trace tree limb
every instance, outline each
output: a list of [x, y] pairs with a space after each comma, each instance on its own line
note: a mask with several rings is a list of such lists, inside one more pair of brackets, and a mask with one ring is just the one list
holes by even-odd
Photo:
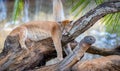
[[[113, 49], [110, 49], [106, 47], [107, 48], [100, 48], [93, 46], [91, 46], [86, 52], [93, 54], [97, 54], [102, 56], [115, 55], [120, 55], [120, 46], [116, 47], [113, 47]], [[75, 41], [76, 42], [71, 42], [70, 45], [73, 50], [78, 43], [79, 45], [79, 43]]]
[[101, 55], [103, 56], [114, 55], [120, 55], [120, 51], [113, 49], [104, 49], [106, 48], [103, 49], [92, 46], [87, 50], [88, 53]]
[[91, 36], [86, 36], [85, 38], [80, 41], [79, 45], [76, 46], [72, 53], [65, 57], [64, 60], [63, 60], [59, 63], [52, 65], [48, 66], [44, 66], [44, 67], [32, 70], [29, 71], [67, 71], [71, 70], [71, 67], [77, 63], [82, 57], [86, 51], [90, 46], [92, 44], [95, 42], [95, 38]]
[[76, 21], [74, 23], [73, 27], [70, 31], [69, 33], [70, 35], [69, 36], [71, 37], [66, 37], [65, 41], [63, 38], [63, 42], [66, 43], [67, 43], [73, 40], [77, 37], [82, 33], [86, 31], [87, 30], [92, 26], [100, 19], [108, 14], [117, 13], [115, 12], [120, 12], [120, 1], [118, 0], [114, 1], [106, 2], [89, 11], [89, 12], [80, 18]]

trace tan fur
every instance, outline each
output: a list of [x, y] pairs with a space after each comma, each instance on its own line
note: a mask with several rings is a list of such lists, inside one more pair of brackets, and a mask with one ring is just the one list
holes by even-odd
[[[62, 33], [63, 35], [67, 35], [69, 31], [72, 27], [71, 22], [73, 22], [69, 20], [65, 20], [61, 22], [58, 22], [62, 25], [60, 26], [64, 28], [62, 28]], [[67, 56], [68, 55], [73, 52], [72, 51], [70, 44], [72, 43], [68, 43], [65, 47], [64, 50]]]
[[34, 22], [29, 22], [14, 29], [9, 35], [10, 36], [17, 36], [18, 34], [19, 38], [19, 42], [21, 46], [21, 48], [26, 49], [28, 49], [25, 44], [25, 40], [28, 39], [35, 41], [37, 41], [45, 39], [49, 37], [52, 37], [55, 48], [57, 52], [57, 58], [60, 60], [64, 59], [63, 58], [62, 52], [61, 39], [62, 33], [61, 35], [61, 30], [57, 23], [56, 22], [46, 21], [32, 21]]
[[70, 24], [71, 21], [69, 20], [65, 20], [61, 22], [64, 27], [69, 24]]
[[70, 28], [71, 30], [72, 25], [69, 23], [73, 22], [69, 20], [65, 20], [61, 22], [59, 22], [61, 25], [62, 29], [62, 33], [65, 34], [68, 32], [69, 32]]

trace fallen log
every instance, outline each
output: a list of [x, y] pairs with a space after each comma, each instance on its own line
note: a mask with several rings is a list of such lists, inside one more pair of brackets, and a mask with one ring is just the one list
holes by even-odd
[[108, 56], [95, 59], [86, 61], [81, 61], [83, 62], [79, 61], [76, 65], [73, 66], [72, 71], [120, 71], [120, 56], [116, 55], [110, 55], [112, 56]]
[[72, 53], [71, 53], [67, 56], [64, 58], [65, 59], [60, 62], [56, 64], [48, 66], [45, 66], [37, 69], [29, 70], [30, 71], [70, 71], [73, 65], [75, 65], [82, 57], [86, 51], [90, 46], [92, 44], [95, 42], [95, 38], [91, 36], [86, 36], [85, 38], [81, 40], [80, 44], [76, 46]]
[[[46, 43], [50, 42], [49, 43], [51, 42], [50, 38], [49, 40], [43, 40], [39, 42], [30, 42], [26, 43], [28, 47], [29, 51], [23, 50], [21, 48], [19, 44], [18, 42], [17, 44], [17, 42], [10, 45], [13, 47], [9, 48], [4, 48], [3, 52], [1, 53], [3, 54], [0, 58], [0, 71], [21, 71], [25, 70], [34, 69], [34, 68], [42, 65], [46, 65], [45, 64], [46, 59], [44, 58], [52, 58], [47, 55], [51, 53], [55, 50], [52, 46], [52, 44], [50, 45]], [[72, 54], [71, 54], [67, 57], [61, 62], [59, 63], [61, 64], [57, 64], [57, 68], [56, 65], [52, 65], [53, 68], [52, 69], [60, 69], [64, 68], [61, 66], [66, 66], [68, 67], [65, 67], [65, 69], [72, 66], [78, 61], [79, 61], [78, 57], [81, 57], [92, 43], [94, 43], [95, 40], [93, 38], [89, 37], [85, 38], [85, 39], [81, 41], [80, 45], [75, 48], [77, 49], [74, 49]], [[45, 70], [41, 70], [41, 71], [45, 71], [47, 69], [47, 70], [51, 71], [55, 71], [50, 69], [52, 68], [51, 67], [50, 65], [48, 68], [44, 67], [46, 68], [42, 68], [42, 69], [46, 69]], [[69, 62], [66, 61], [69, 60], [70, 57], [70, 61], [71, 63], [71, 59], [73, 61], [72, 64], [70, 64], [70, 66], [68, 66], [69, 64], [68, 64]], [[79, 47], [85, 47], [83, 48], [84, 50], [84, 51], [79, 49], [81, 48]], [[15, 40], [13, 41], [17, 41], [16, 38], [11, 38]], [[32, 43], [32, 45], [34, 46], [30, 47]], [[8, 41], [9, 41], [9, 39], [5, 40]], [[80, 52], [82, 51], [83, 53]], [[63, 68], [58, 68], [61, 67]]]
[[[3, 51], [0, 56], [0, 71], [21, 71], [36, 67], [38, 66], [45, 65], [45, 59], [46, 61], [45, 56], [45, 55], [48, 56], [47, 58], [49, 58], [49, 53], [50, 55], [55, 50], [52, 44], [48, 44], [48, 43], [52, 43], [51, 39], [46, 39], [48, 40], [44, 40], [37, 42], [26, 42], [27, 46], [29, 50], [30, 51], [28, 51], [21, 49], [21, 48], [18, 42], [11, 44], [12, 47], [5, 47], [3, 50]], [[15, 37], [14, 41], [17, 41]], [[9, 39], [6, 39], [6, 41], [9, 41]], [[34, 46], [30, 47], [32, 43], [32, 45]]]

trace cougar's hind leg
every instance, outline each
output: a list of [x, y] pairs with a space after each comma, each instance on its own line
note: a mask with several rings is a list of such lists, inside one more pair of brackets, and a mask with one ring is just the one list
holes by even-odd
[[24, 49], [28, 50], [28, 48], [26, 46], [25, 41], [27, 37], [27, 32], [26, 28], [21, 28], [19, 36], [20, 40], [19, 41], [22, 49]]

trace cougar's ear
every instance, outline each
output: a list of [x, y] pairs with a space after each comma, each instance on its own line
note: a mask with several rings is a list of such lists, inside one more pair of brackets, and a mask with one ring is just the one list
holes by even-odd
[[59, 26], [64, 27], [66, 24], [66, 20], [62, 21], [60, 21], [58, 22]]
[[66, 20], [62, 20], [64, 21], [59, 21], [58, 23], [60, 27], [64, 27], [73, 22], [74, 21]]

